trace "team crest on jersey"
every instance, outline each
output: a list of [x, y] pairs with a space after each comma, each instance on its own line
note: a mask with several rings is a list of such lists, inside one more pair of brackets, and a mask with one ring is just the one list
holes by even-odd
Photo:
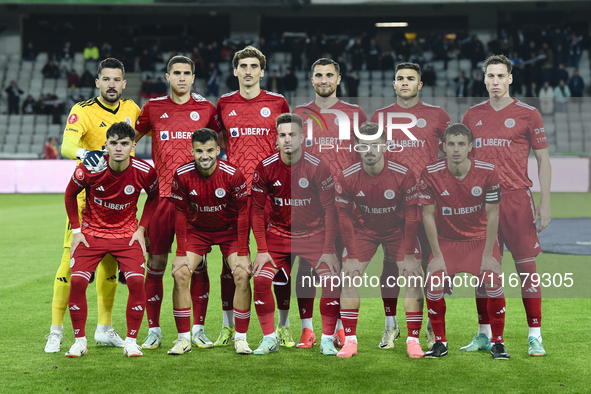
[[253, 177], [253, 182], [257, 182], [259, 178], [259, 176], [258, 172], [254, 172]]
[[421, 189], [425, 189], [427, 186], [424, 180], [425, 179], [420, 179], [419, 186]]
[[309, 185], [309, 181], [305, 178], [300, 178], [298, 183], [301, 188], [307, 188]]
[[127, 185], [124, 190], [124, 192], [126, 195], [130, 195], [134, 193], [135, 189], [132, 185]]
[[169, 140], [169, 132], [167, 131], [160, 131], [160, 138], [162, 141]]
[[478, 186], [474, 186], [471, 191], [472, 195], [477, 197], [481, 195], [482, 193], [482, 188]]
[[238, 137], [239, 135], [239, 133], [238, 128], [230, 128], [230, 136], [233, 137]]
[[223, 198], [226, 194], [226, 193], [225, 189], [221, 188], [219, 188], [215, 190], [215, 195], [219, 198]]
[[190, 114], [190, 118], [194, 121], [198, 121], [200, 118], [200, 116], [198, 112], [196, 111], [192, 111]]
[[482, 146], [482, 139], [480, 138], [476, 138], [473, 143], [474, 147], [477, 148], [481, 148]]
[[342, 185], [341, 187], [340, 183], [336, 182], [335, 185], [335, 189], [337, 192], [337, 193], [341, 194], [342, 192]]
[[179, 184], [178, 186], [178, 182], [175, 181], [177, 180], [172, 180], [172, 181], [171, 185], [174, 190], [178, 190]]
[[125, 119], [125, 123], [129, 125], [131, 125], [131, 119], [130, 117], [126, 117]]
[[417, 121], [417, 127], [422, 128], [424, 128], [427, 124], [426, 120], [423, 118], [419, 118]]
[[513, 128], [514, 127], [516, 123], [514, 119], [512, 118], [507, 118], [504, 123], [505, 127], [509, 128]]
[[77, 122], [78, 121], [78, 117], [77, 114], [72, 114], [68, 119], [68, 123], [71, 124], [73, 124]]
[[71, 258], [70, 263], [70, 268], [72, 268], [75, 264], [75, 258]]
[[81, 181], [84, 179], [84, 173], [82, 169], [80, 168], [78, 168], [75, 173], [76, 180], [77, 179]]
[[384, 193], [384, 197], [389, 200], [390, 200], [394, 199], [395, 195], [395, 192], [393, 190], [389, 189], [387, 189]]
[[261, 116], [262, 116], [266, 118], [270, 116], [271, 114], [271, 110], [267, 107], [263, 107], [260, 111]]

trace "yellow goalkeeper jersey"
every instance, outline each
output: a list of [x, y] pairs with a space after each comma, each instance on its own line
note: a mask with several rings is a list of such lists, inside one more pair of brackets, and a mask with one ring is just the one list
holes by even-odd
[[63, 140], [62, 154], [67, 157], [72, 159], [76, 158], [75, 154], [78, 149], [97, 150], [102, 149], [106, 140], [106, 132], [112, 124], [123, 121], [134, 127], [139, 116], [140, 109], [134, 101], [129, 99], [121, 99], [115, 107], [101, 101], [96, 97], [86, 101], [80, 102], [73, 106], [68, 117]]

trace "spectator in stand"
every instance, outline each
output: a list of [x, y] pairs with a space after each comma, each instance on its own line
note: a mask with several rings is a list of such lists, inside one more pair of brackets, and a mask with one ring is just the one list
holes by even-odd
[[305, 51], [305, 39], [302, 37], [295, 37], [291, 45], [291, 66], [293, 70], [302, 70], [302, 55]]
[[558, 68], [555, 72], [555, 77], [554, 81], [553, 86], [557, 86], [560, 80], [568, 81], [569, 80], [569, 76], [568, 72], [565, 68], [564, 64], [560, 63], [562, 64], [558, 64]]
[[491, 38], [487, 45], [487, 47], [488, 51], [494, 53], [492, 54], [497, 54], [501, 52], [501, 47], [500, 42], [497, 37], [496, 35], [491, 35]]
[[43, 67], [42, 72], [45, 78], [54, 79], [56, 79], [60, 77], [60, 71], [58, 67], [53, 59], [49, 59], [48, 63]]
[[563, 64], [567, 64], [568, 60], [568, 52], [565, 50], [563, 45], [559, 44], [555, 50], [554, 55], [554, 62], [555, 66], [556, 66], [561, 63]]
[[101, 47], [100, 50], [100, 58], [101, 60], [112, 57], [112, 46], [108, 42], [104, 42]]
[[71, 61], [73, 58], [73, 52], [71, 48], [71, 44], [70, 41], [66, 41], [61, 51], [61, 60]]
[[513, 81], [511, 85], [512, 96], [523, 96], [523, 88], [525, 84], [525, 80], [524, 67], [522, 62], [515, 64], [512, 70], [512, 75]]
[[582, 55], [582, 49], [581, 40], [574, 32], [571, 36], [571, 40], [569, 44], [568, 61], [568, 66], [571, 67], [578, 68], [579, 62]]
[[80, 76], [78, 74], [75, 69], [71, 69], [67, 79], [68, 85], [71, 89], [75, 89], [80, 86], [81, 82]]
[[29, 42], [23, 53], [23, 57], [22, 57], [24, 61], [35, 61], [35, 60], [37, 56], [37, 52], [34, 47], [34, 44], [31, 42]]
[[349, 51], [351, 58], [351, 63], [353, 71], [358, 71], [362, 69], [363, 64], [365, 55], [363, 47], [361, 38], [356, 38], [354, 44], [350, 47]]
[[44, 159], [53, 160], [58, 159], [57, 138], [53, 137], [49, 137], [48, 142], [45, 144], [44, 149]]
[[8, 96], [8, 114], [19, 114], [20, 98], [24, 93], [18, 86], [15, 80], [13, 80], [8, 88], [5, 89]]
[[428, 65], [422, 73], [421, 78], [422, 81], [424, 86], [436, 86], [436, 82], [437, 76], [435, 72], [434, 71], [432, 66]]
[[556, 112], [564, 112], [565, 110], [566, 103], [571, 96], [571, 93], [569, 88], [565, 81], [561, 79], [558, 84], [554, 89], [554, 93], [556, 108]]
[[483, 74], [480, 72], [476, 72], [474, 75], [474, 80], [472, 84], [471, 95], [473, 97], [488, 97], [488, 93], [486, 89], [486, 87], [483, 80]]
[[544, 55], [547, 62], [551, 62], [549, 63], [554, 64], [554, 53], [552, 49], [550, 47], [547, 42], [544, 42], [539, 52], [540, 55]]
[[157, 71], [164, 71], [162, 70], [157, 70], [155, 69], [156, 63], [162, 63], [164, 62], [163, 57], [163, 55], [158, 44], [154, 44], [149, 52], [149, 55], [151, 59], [152, 65], [152, 70]]
[[90, 73], [90, 71], [86, 69], [82, 75], [80, 79], [80, 83], [79, 87], [85, 88], [90, 87], [94, 87], [95, 85], [95, 80], [94, 76]]
[[422, 56], [421, 52], [417, 51], [410, 56], [408, 61], [411, 63], [415, 63], [419, 65], [421, 68], [423, 67], [424, 59]]
[[36, 113], [36, 102], [32, 95], [29, 94], [26, 99], [23, 103], [22, 108], [22, 113], [26, 115], [31, 115]]
[[531, 84], [527, 87], [526, 92], [526, 97], [539, 97], [537, 82], [531, 82]]
[[70, 72], [70, 71], [66, 65], [63, 65], [60, 70], [60, 79], [65, 79], [67, 80], [69, 76]]
[[[204, 73], [204, 58], [200, 49], [199, 46], [194, 46], [191, 55], [191, 60], [194, 62], [195, 66], [195, 74], [196, 78], [202, 78]], [[236, 79], [233, 75], [229, 75], [233, 78]]]
[[543, 87], [539, 90], [540, 106], [540, 112], [546, 115], [553, 114], [554, 110], [554, 92], [548, 81], [545, 81]]
[[271, 72], [271, 76], [267, 78], [266, 90], [269, 91], [277, 93], [283, 94], [283, 78], [279, 77], [278, 73], [277, 75], [277, 70], [273, 69]]
[[85, 62], [92, 61], [97, 61], [99, 58], [99, 50], [97, 46], [92, 42], [88, 42], [83, 52], [83, 57]]
[[154, 89], [154, 84], [150, 76], [148, 75], [144, 81], [142, 82], [140, 94], [141, 97], [147, 99], [155, 97], [155, 94], [153, 97]]
[[[314, 61], [318, 59], [323, 57], [323, 46], [320, 40], [316, 36], [312, 36], [306, 47], [306, 55], [307, 63], [306, 68], [310, 68]], [[261, 49], [263, 53], [267, 53], [267, 52]]]
[[384, 51], [381, 58], [381, 69], [385, 71], [388, 70], [393, 70], [394, 68], [394, 58], [392, 55], [391, 51]]
[[168, 87], [166, 83], [165, 84], [161, 77], [158, 77], [157, 80], [154, 85], [154, 93], [155, 93], [157, 97], [166, 95], [168, 91]]
[[461, 98], [469, 97], [469, 80], [466, 76], [464, 71], [462, 71], [459, 77], [458, 77], [454, 79], [456, 86], [456, 97], [463, 97]]
[[206, 85], [207, 90], [206, 91], [206, 96], [214, 96], [217, 98], [219, 95], [220, 73], [215, 62], [211, 62], [209, 66], [208, 77]]
[[551, 62], [545, 62], [544, 66], [543, 67], [540, 72], [540, 79], [542, 84], [546, 82], [548, 82], [552, 86], [555, 80], [555, 70]]
[[557, 49], [559, 45], [564, 46], [566, 43], [566, 38], [565, 34], [560, 27], [557, 27], [554, 32], [554, 33], [551, 34], [551, 42], [552, 48], [556, 50]]
[[[353, 72], [347, 74], [346, 82], [347, 92], [347, 96], [353, 98], [358, 97], [358, 87], [360, 82], [360, 78], [358, 72]], [[340, 97], [340, 94], [336, 95]]]
[[297, 77], [293, 73], [290, 67], [286, 68], [282, 83], [285, 95], [287, 102], [291, 105], [291, 101], [295, 94], [298, 85], [298, 81]]
[[570, 79], [568, 83], [568, 86], [570, 90], [572, 98], [573, 97], [583, 97], [583, 94], [585, 86], [583, 79], [579, 76], [579, 72], [577, 68], [573, 70], [573, 75]]
[[375, 38], [372, 38], [369, 45], [367, 57], [367, 70], [371, 71], [380, 69], [380, 50], [378, 46]]

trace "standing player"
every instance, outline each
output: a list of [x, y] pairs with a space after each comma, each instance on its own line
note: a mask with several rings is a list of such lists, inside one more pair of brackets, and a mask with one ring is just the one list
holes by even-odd
[[[65, 203], [73, 234], [71, 249], [71, 290], [69, 296], [69, 310], [76, 340], [65, 356], [70, 357], [79, 357], [87, 353], [87, 341], [85, 335], [85, 325], [87, 317], [86, 290], [91, 276], [102, 258], [109, 253], [118, 260], [120, 270], [124, 273], [129, 292], [127, 307], [127, 337], [124, 343], [124, 354], [130, 357], [142, 356], [141, 348], [137, 345], [136, 341], [143, 317], [146, 302], [143, 284], [145, 255], [145, 229], [158, 204], [158, 179], [155, 170], [145, 161], [129, 156], [134, 148], [135, 130], [124, 121], [112, 125], [106, 133], [107, 167], [98, 171], [88, 170], [83, 164], [79, 164], [72, 177], [65, 193]], [[138, 199], [143, 188], [148, 195], [139, 225], [136, 216]], [[76, 197], [82, 190], [86, 190], [87, 200], [80, 224]]]
[[[239, 90], [220, 96], [217, 105], [218, 116], [225, 130], [224, 135], [227, 139], [225, 146], [229, 164], [240, 169], [246, 178], [249, 194], [253, 174], [257, 165], [264, 159], [276, 151], [277, 135], [275, 120], [280, 114], [289, 112], [289, 105], [282, 95], [261, 89], [260, 82], [266, 68], [266, 57], [259, 49], [248, 46], [236, 52], [232, 60], [234, 73], [239, 83]], [[229, 267], [225, 264], [221, 275], [222, 301], [224, 313], [222, 331], [214, 345], [219, 346], [229, 344], [234, 332], [233, 311], [232, 301], [234, 292], [233, 281]], [[282, 346], [295, 346], [289, 328], [290, 285], [288, 279], [282, 278], [275, 287], [275, 291], [279, 312], [279, 322], [277, 332]]]
[[505, 319], [505, 300], [499, 276], [502, 272], [500, 263], [501, 259], [497, 236], [501, 191], [498, 171], [494, 165], [477, 160], [468, 159], [468, 154], [472, 149], [472, 136], [470, 131], [464, 124], [454, 124], [446, 129], [444, 137], [444, 149], [448, 158], [427, 166], [423, 171], [419, 183], [420, 201], [422, 205], [424, 224], [432, 251], [428, 267], [427, 296], [427, 305], [435, 336], [436, 341], [431, 350], [425, 353], [425, 358], [439, 358], [447, 355], [448, 350], [445, 326], [446, 303], [444, 297], [444, 281], [449, 281], [452, 274], [463, 272], [471, 273], [479, 278], [479, 286], [475, 287], [477, 297], [484, 290], [488, 296], [487, 300], [487, 309], [490, 316], [494, 343], [490, 351], [494, 359], [510, 359], [504, 347], [503, 334]]
[[[186, 56], [174, 56], [169, 60], [165, 77], [171, 88], [171, 95], [150, 99], [143, 107], [136, 125], [137, 134], [136, 141], [151, 130], [152, 134], [152, 156], [160, 181], [160, 204], [148, 227], [147, 235], [150, 242], [147, 248], [148, 254], [148, 266], [145, 285], [147, 300], [146, 310], [149, 324], [149, 335], [142, 345], [143, 349], [156, 349], [161, 345], [160, 312], [163, 295], [162, 279], [167, 265], [168, 254], [174, 239], [174, 216], [175, 206], [171, 199], [171, 184], [175, 169], [191, 160], [191, 140], [194, 130], [207, 127], [220, 131], [215, 108], [213, 104], [197, 94], [191, 94], [191, 87], [195, 78], [194, 63]], [[206, 272], [207, 267], [205, 261], [196, 270], [193, 277], [192, 296], [194, 310], [193, 343], [201, 348], [209, 348], [214, 346], [204, 333], [204, 323], [208, 300], [209, 282]]]
[[[341, 295], [341, 314], [346, 335], [346, 342], [336, 356], [347, 359], [357, 353], [356, 329], [360, 306], [359, 289], [351, 284], [352, 278], [362, 276], [380, 244], [395, 258], [407, 280], [406, 296], [404, 303], [408, 328], [407, 353], [412, 358], [420, 358], [424, 355], [419, 342], [419, 335], [422, 323], [422, 315], [423, 303], [421, 281], [416, 281], [421, 275], [419, 261], [414, 257], [418, 233], [416, 179], [412, 171], [396, 162], [385, 159], [386, 138], [383, 133], [379, 138], [360, 141], [362, 162], [354, 164], [340, 173], [335, 187], [337, 194], [335, 199], [339, 214], [339, 222], [347, 250], [347, 259], [343, 265], [344, 282]], [[358, 129], [362, 135], [376, 136], [379, 126], [374, 123], [365, 123]], [[393, 275], [386, 285], [391, 286], [397, 275]], [[414, 276], [414, 282], [410, 282], [410, 276]], [[398, 271], [385, 268], [384, 271]]]
[[[339, 289], [331, 287], [331, 275], [338, 271], [339, 263], [335, 254], [336, 220], [334, 202], [334, 179], [327, 164], [301, 149], [304, 140], [302, 119], [297, 114], [282, 114], [277, 119], [278, 145], [280, 152], [274, 154], [260, 162], [253, 176], [252, 193], [252, 215], [253, 231], [257, 242], [258, 252], [253, 265], [255, 306], [264, 337], [255, 354], [266, 354], [278, 351], [278, 343], [274, 328], [274, 301], [271, 292], [271, 284], [278, 271], [282, 271], [289, 278], [292, 265], [296, 255], [304, 257], [314, 265], [322, 286], [321, 311], [323, 332], [320, 349], [324, 355], [337, 355], [332, 339], [339, 311]], [[271, 199], [271, 211], [269, 215], [269, 224], [265, 226], [264, 213], [267, 198]]]
[[[486, 59], [483, 68], [485, 83], [491, 99], [469, 109], [461, 122], [473, 131], [475, 140], [474, 158], [495, 164], [498, 168], [504, 197], [500, 207], [499, 234], [502, 249], [504, 244], [511, 253], [521, 280], [521, 291], [529, 328], [529, 356], [543, 356], [546, 352], [542, 345], [541, 328], [541, 288], [532, 281], [532, 275], [536, 273], [535, 257], [542, 251], [537, 233], [547, 227], [551, 220], [550, 203], [551, 168], [546, 137], [542, 117], [537, 109], [509, 96], [509, 86], [512, 80], [510, 59], [502, 55], [493, 55]], [[468, 351], [485, 350], [490, 347], [491, 329], [484, 299], [477, 299], [477, 307], [479, 318], [479, 333], [469, 345], [462, 349]], [[541, 191], [540, 201], [536, 210], [530, 190], [532, 183], [528, 176], [528, 156], [532, 148], [538, 164], [538, 174]], [[536, 230], [536, 221], [539, 216], [541, 220], [540, 226]]]
[[[370, 121], [384, 125], [384, 132], [388, 124], [404, 125], [416, 121], [415, 125], [406, 129], [415, 136], [416, 140], [411, 140], [407, 134], [400, 128], [393, 128], [392, 133], [392, 139], [389, 143], [398, 147], [393, 159], [412, 170], [418, 183], [421, 173], [425, 166], [438, 160], [439, 144], [445, 130], [451, 123], [450, 117], [443, 108], [427, 104], [419, 100], [419, 92], [422, 86], [420, 65], [414, 63], [401, 63], [396, 66], [394, 85], [397, 97], [396, 103], [376, 111]], [[384, 285], [382, 293], [386, 315], [386, 327], [379, 347], [383, 349], [392, 348], [400, 331], [397, 324], [396, 315], [398, 288], [393, 289]], [[426, 271], [430, 249], [422, 223], [421, 216], [419, 216], [419, 241], [421, 249], [423, 271]], [[433, 333], [428, 320], [426, 334], [428, 341], [429, 350], [434, 342]], [[384, 271], [382, 275], [382, 285], [385, 278], [396, 273]], [[394, 264], [388, 264], [384, 266], [396, 269]], [[401, 113], [405, 115], [396, 115]]]
[[[316, 94], [315, 100], [295, 108], [294, 112], [301, 116], [305, 125], [304, 133], [307, 137], [305, 143], [305, 150], [328, 164], [334, 177], [357, 161], [357, 154], [352, 150], [354, 124], [360, 125], [368, 119], [362, 108], [357, 105], [338, 99], [336, 95], [337, 87], [341, 83], [340, 65], [332, 59], [320, 58], [314, 62], [311, 68], [312, 74], [311, 80]], [[312, 272], [312, 267], [309, 262], [300, 257], [298, 266], [296, 291], [302, 327], [302, 336], [297, 348], [311, 348], [316, 340], [313, 328], [312, 321], [316, 289], [312, 287], [306, 288], [302, 286], [302, 278]], [[349, 139], [339, 139], [339, 122], [336, 113], [322, 113], [322, 110], [339, 111], [345, 114], [350, 123]], [[344, 333], [340, 319], [337, 323], [335, 339], [341, 347], [344, 341]], [[341, 258], [344, 246], [340, 234], [337, 234], [337, 257]]]
[[[95, 83], [100, 92], [98, 97], [78, 103], [71, 109], [64, 133], [61, 152], [64, 157], [83, 161], [87, 168], [97, 170], [106, 166], [102, 151], [105, 140], [105, 131], [114, 123], [123, 121], [131, 125], [135, 124], [140, 110], [133, 100], [121, 99], [122, 92], [126, 85], [124, 65], [118, 59], [108, 58], [100, 62]], [[117, 285], [117, 261], [108, 253], [98, 266], [96, 276], [98, 300], [98, 323], [94, 338], [96, 342], [111, 346], [123, 347], [124, 342], [112, 325], [112, 311]], [[60, 266], [56, 274], [52, 307], [52, 326], [45, 349], [47, 353], [59, 352], [63, 336], [63, 320], [67, 307], [70, 288], [70, 249], [72, 242], [72, 233], [69, 220], [67, 220], [64, 242], [64, 250]], [[85, 208], [86, 194], [82, 191], [78, 198], [80, 212]]]
[[236, 324], [235, 349], [238, 354], [248, 354], [252, 353], [246, 340], [246, 334], [250, 318], [251, 298], [250, 280], [251, 264], [248, 254], [249, 213], [247, 209], [247, 200], [248, 192], [245, 179], [240, 170], [217, 158], [220, 152], [217, 140], [217, 133], [211, 129], [203, 128], [194, 132], [192, 139], [194, 160], [178, 168], [173, 177], [171, 196], [176, 205], [175, 218], [175, 229], [177, 237], [177, 250], [173, 265], [172, 274], [175, 280], [173, 295], [174, 314], [179, 337], [172, 349], [167, 352], [171, 355], [178, 355], [191, 351], [190, 320], [191, 303], [189, 285], [191, 274], [201, 263], [213, 245], [219, 245], [223, 255], [231, 268], [236, 286], [233, 305]]

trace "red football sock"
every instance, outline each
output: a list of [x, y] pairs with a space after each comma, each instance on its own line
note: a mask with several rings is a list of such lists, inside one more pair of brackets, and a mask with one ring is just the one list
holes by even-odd
[[191, 331], [191, 308], [173, 308], [173, 314], [178, 333], [187, 333]]
[[88, 286], [91, 273], [89, 272], [76, 271], [71, 273], [71, 283], [68, 303], [70, 314], [75, 336], [77, 338], [85, 337], [85, 326], [87, 318], [87, 314], [88, 310], [87, 305], [86, 290]]
[[356, 336], [356, 330], [359, 312], [359, 309], [341, 309], [340, 314], [345, 333], [345, 336]]
[[506, 317], [505, 309], [506, 303], [501, 285], [496, 287], [486, 288], [487, 295], [489, 296], [488, 301], [488, 315], [490, 316], [490, 320], [492, 335], [492, 342], [503, 342], [503, 334], [505, 323], [505, 315]]
[[270, 269], [265, 267], [260, 271], [258, 276], [255, 276], [253, 281], [254, 285], [253, 295], [256, 312], [264, 335], [269, 335], [273, 333], [275, 329], [274, 319], [275, 309], [275, 303], [271, 288], [273, 279], [276, 274]]
[[236, 288], [233, 276], [230, 268], [224, 263], [220, 277], [221, 291], [222, 309], [225, 311], [233, 310], [233, 301], [234, 297], [235, 289]]
[[190, 289], [193, 308], [194, 313], [193, 322], [194, 325], [204, 325], [206, 316], [209, 297], [210, 283], [207, 268], [206, 266], [200, 270], [195, 270], [191, 278], [191, 282]]
[[[324, 335], [334, 335], [336, 323], [339, 317], [340, 305], [340, 288], [331, 289], [330, 284], [330, 280], [326, 279], [321, 282], [328, 285], [322, 288], [320, 304], [320, 312], [322, 320], [322, 331]], [[321, 280], [325, 274], [320, 274]]]
[[[300, 318], [301, 319], [313, 318], [314, 300], [316, 293], [316, 289], [313, 284], [314, 276], [315, 275], [309, 262], [306, 260], [299, 257], [298, 269], [296, 279], [296, 293]], [[304, 280], [304, 277], [311, 278]]]
[[250, 320], [251, 310], [249, 309], [245, 310], [241, 310], [234, 308], [235, 328], [236, 333], [245, 333], [247, 332]]
[[147, 301], [146, 306], [146, 312], [150, 329], [151, 327], [160, 327], [160, 323], [159, 321], [162, 302], [163, 294], [163, 276], [166, 270], [158, 270], [148, 267], [145, 282], [145, 292]]
[[421, 311], [419, 312], [406, 312], [406, 317], [408, 337], [419, 338], [420, 331], [422, 327], [423, 316], [423, 312]]
[[488, 324], [490, 324], [490, 321], [488, 311], [488, 298], [487, 296], [483, 296], [476, 294], [476, 306], [478, 317], [478, 323], [483, 325]]
[[146, 309], [146, 299], [144, 287], [144, 277], [136, 274], [129, 275], [126, 273], [125, 275], [129, 292], [126, 312], [127, 326], [127, 337], [133, 338], [137, 338], [139, 330], [141, 326], [144, 314], [144, 310]]
[[529, 327], [541, 327], [542, 310], [541, 290], [539, 286], [534, 286], [531, 278], [532, 274], [537, 272], [536, 267], [535, 258], [529, 258], [516, 261], [515, 266], [517, 271], [520, 275], [522, 283], [527, 273], [527, 278], [521, 287], [522, 299], [525, 309]]
[[432, 289], [435, 285], [433, 279], [437, 276], [440, 280], [443, 275], [443, 271], [436, 271], [430, 279], [427, 289], [427, 307], [429, 311], [428, 315], [431, 321], [431, 323], [435, 336], [435, 341], [447, 342], [446, 335], [445, 321], [446, 305], [445, 300], [443, 295], [444, 291], [443, 284], [443, 280], [440, 281], [441, 289], [436, 290]]

